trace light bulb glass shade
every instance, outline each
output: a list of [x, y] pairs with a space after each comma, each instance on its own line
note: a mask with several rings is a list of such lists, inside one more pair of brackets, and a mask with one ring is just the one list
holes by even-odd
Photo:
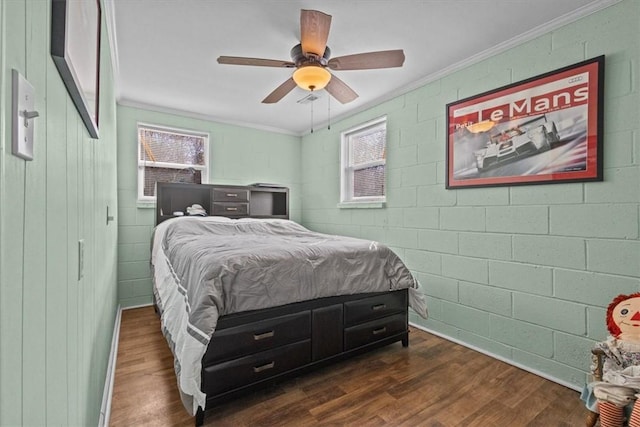
[[298, 68], [293, 74], [293, 79], [300, 88], [311, 91], [319, 90], [324, 88], [328, 84], [331, 79], [331, 73], [321, 66], [315, 65], [309, 65]]

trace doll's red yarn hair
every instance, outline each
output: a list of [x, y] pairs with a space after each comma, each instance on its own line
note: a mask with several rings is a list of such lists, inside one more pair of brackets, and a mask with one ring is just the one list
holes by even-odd
[[627, 295], [619, 295], [612, 300], [607, 309], [606, 320], [607, 328], [611, 335], [617, 338], [622, 332], [618, 326], [613, 319], [613, 311], [618, 304], [626, 300], [633, 298], [640, 297], [640, 292]]

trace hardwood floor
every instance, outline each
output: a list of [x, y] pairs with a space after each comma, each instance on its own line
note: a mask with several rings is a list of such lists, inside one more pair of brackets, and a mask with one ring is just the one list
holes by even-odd
[[[359, 427], [378, 426], [482, 426], [508, 427], [521, 426], [582, 426], [587, 413], [577, 392], [474, 351], [419, 330], [411, 329], [409, 348], [404, 348], [398, 343], [290, 380], [217, 407], [206, 413], [205, 426], [266, 426], [355, 425]], [[123, 311], [110, 422], [110, 426], [194, 426], [194, 419], [187, 414], [180, 400], [173, 368], [173, 358], [166, 342], [160, 331], [159, 320], [151, 307]]]

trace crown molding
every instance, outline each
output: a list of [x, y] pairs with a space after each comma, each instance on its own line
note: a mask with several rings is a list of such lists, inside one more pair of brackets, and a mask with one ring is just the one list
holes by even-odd
[[[530, 41], [560, 28], [618, 3], [623, 0], [597, 0], [570, 13], [558, 17], [544, 24], [513, 38], [496, 45], [491, 48], [478, 53], [461, 61], [422, 78], [387, 94], [372, 100], [349, 112], [332, 118], [332, 123], [351, 117], [364, 111], [395, 98], [404, 95], [425, 85], [487, 59]], [[328, 122], [324, 122], [317, 125], [318, 130]]]
[[303, 135], [300, 133], [285, 129], [260, 125], [253, 123], [240, 121], [236, 121], [205, 114], [148, 104], [124, 98], [122, 98], [117, 100], [117, 104], [122, 106], [143, 109], [149, 111], [166, 114], [218, 123], [221, 124], [229, 125], [282, 134], [299, 137]]
[[115, 20], [115, 9], [114, 0], [102, 0], [102, 8], [105, 22], [111, 57], [111, 62], [113, 77], [114, 90], [117, 99], [119, 93], [119, 61], [117, 39]]
[[[425, 85], [518, 46], [618, 3], [623, 0], [596, 0], [570, 13], [558, 17], [542, 25], [467, 58], [459, 62], [430, 74], [380, 97], [373, 99], [350, 111], [333, 117], [329, 120], [319, 122], [313, 127], [319, 131], [330, 123], [336, 123], [400, 96], [404, 95]], [[310, 131], [297, 132], [287, 129], [276, 128], [243, 121], [239, 121], [198, 113], [143, 103], [131, 99], [121, 98], [118, 89], [119, 73], [117, 39], [115, 25], [114, 0], [103, 0], [105, 15], [111, 50], [117, 103], [124, 106], [208, 121], [294, 136], [301, 137], [309, 135]]]

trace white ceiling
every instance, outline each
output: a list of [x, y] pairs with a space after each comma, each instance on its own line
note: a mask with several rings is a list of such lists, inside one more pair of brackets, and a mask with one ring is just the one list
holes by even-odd
[[314, 9], [333, 15], [328, 44], [334, 57], [363, 52], [404, 48], [406, 59], [403, 68], [357, 71], [333, 71], [360, 95], [354, 102], [343, 105], [332, 99], [329, 105], [325, 90], [317, 92], [320, 97], [313, 105], [315, 126], [326, 124], [330, 105], [332, 122], [415, 88], [444, 74], [472, 63], [610, 5], [619, 0], [351, 0], [295, 1], [269, 0], [108, 0], [105, 7], [115, 61], [116, 83], [119, 103], [298, 135], [308, 133], [311, 122], [311, 104], [296, 103], [310, 93], [297, 88], [276, 104], [262, 104], [261, 100], [291, 75], [292, 69], [245, 66], [220, 65], [215, 61], [220, 55], [290, 60], [289, 50], [299, 42], [300, 9]]

